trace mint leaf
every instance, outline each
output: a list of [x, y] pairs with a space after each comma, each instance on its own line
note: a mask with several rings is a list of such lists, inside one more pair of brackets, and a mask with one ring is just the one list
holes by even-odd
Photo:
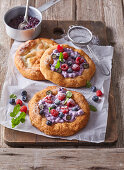
[[97, 110], [95, 106], [91, 105], [89, 105], [91, 111], [92, 111], [96, 112]]
[[49, 107], [49, 113], [50, 111], [50, 110], [53, 108]]
[[25, 112], [21, 112], [19, 116], [15, 118], [12, 118], [11, 122], [12, 124], [12, 128], [13, 128], [19, 124], [20, 122], [24, 123], [25, 122], [25, 118], [26, 114]]
[[12, 94], [11, 93], [10, 98], [16, 99], [18, 97], [14, 94]]
[[66, 97], [69, 98], [73, 97], [72, 96], [72, 92], [71, 91], [67, 91], [66, 93]]
[[70, 98], [68, 98], [67, 97], [64, 103], [65, 105], [66, 103], [69, 99]]
[[19, 112], [21, 107], [20, 106], [19, 104], [18, 104], [14, 107], [13, 112], [10, 113], [11, 118], [12, 117], [15, 117]]
[[60, 61], [58, 60], [56, 65], [55, 66], [56, 69], [60, 67]]
[[90, 88], [92, 86], [91, 82], [87, 80], [86, 85], [87, 88]]
[[63, 54], [64, 53], [60, 52], [59, 59], [59, 61], [63, 62]]

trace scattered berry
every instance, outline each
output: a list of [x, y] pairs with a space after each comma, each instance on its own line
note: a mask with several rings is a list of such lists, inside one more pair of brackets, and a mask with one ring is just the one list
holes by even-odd
[[66, 61], [67, 60], [69, 55], [68, 54], [67, 52], [63, 52], [63, 57]]
[[27, 96], [22, 96], [22, 101], [25, 101], [23, 102], [27, 101]]
[[63, 100], [65, 99], [66, 95], [65, 93], [59, 92], [58, 95], [58, 99], [62, 101]]
[[71, 66], [72, 65], [72, 61], [68, 61], [68, 65]]
[[62, 71], [67, 71], [68, 69], [68, 65], [66, 64], [62, 64], [61, 67]]
[[62, 105], [61, 110], [63, 114], [67, 114], [69, 111], [68, 106], [63, 106]]
[[25, 112], [26, 114], [27, 110], [27, 107], [26, 106], [22, 106], [20, 110], [21, 112]]
[[11, 98], [10, 99], [9, 103], [13, 105], [15, 104], [15, 99]]
[[57, 117], [59, 113], [57, 110], [53, 109], [50, 110], [50, 111], [52, 115], [52, 116]]
[[58, 52], [63, 52], [63, 46], [58, 45], [57, 48]]
[[52, 125], [52, 122], [48, 120], [46, 123], [49, 127], [50, 126]]
[[102, 96], [104, 94], [99, 90], [97, 90], [96, 93], [97, 96]]
[[84, 62], [84, 59], [80, 57], [77, 57], [76, 60], [76, 64], [80, 64]]
[[76, 106], [75, 105], [75, 103], [73, 99], [69, 99], [67, 102], [67, 106], [70, 107]]
[[57, 98], [55, 101], [56, 106], [57, 105], [61, 104], [60, 103], [60, 102]]
[[23, 96], [27, 96], [27, 90], [26, 92], [25, 90], [21, 92], [22, 97]]
[[73, 71], [70, 67], [67, 71], [68, 73], [72, 73]]
[[98, 96], [93, 96], [92, 99], [93, 101], [98, 102], [99, 98]]
[[92, 86], [91, 89], [92, 92], [96, 92], [96, 87], [94, 86]]
[[19, 99], [16, 100], [16, 106], [18, 103], [21, 107], [23, 103], [22, 102], [22, 101]]
[[80, 66], [77, 64], [73, 64], [72, 69], [74, 71], [79, 71], [80, 70]]
[[61, 119], [64, 117], [64, 114], [61, 112], [60, 111], [59, 116]]

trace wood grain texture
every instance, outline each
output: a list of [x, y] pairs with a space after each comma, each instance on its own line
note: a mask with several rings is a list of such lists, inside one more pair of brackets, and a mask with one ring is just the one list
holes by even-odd
[[87, 149], [89, 150], [83, 149], [32, 149], [22, 149], [24, 148], [18, 149], [14, 148], [14, 149], [9, 148], [3, 149], [1, 147], [0, 152], [0, 169], [3, 170], [7, 169], [11, 170], [15, 169], [32, 170], [64, 170], [62, 169], [71, 170], [79, 170], [77, 169], [86, 170], [120, 170], [124, 169], [124, 149]]

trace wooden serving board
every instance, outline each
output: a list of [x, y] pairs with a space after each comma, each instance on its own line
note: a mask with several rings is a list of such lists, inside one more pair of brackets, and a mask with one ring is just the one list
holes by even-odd
[[[11, 146], [27, 146], [31, 145], [42, 146], [66, 146], [70, 145], [72, 146], [91, 145], [99, 145], [82, 141], [73, 140], [71, 141], [67, 140], [55, 139], [49, 138], [39, 135], [28, 133], [21, 132], [5, 128], [4, 131], [4, 139], [5, 143]], [[100, 43], [100, 45], [107, 45], [106, 27], [104, 23], [100, 22], [86, 21], [52, 21], [44, 20], [42, 23], [41, 33], [39, 37], [52, 38], [56, 39], [61, 38], [63, 33], [66, 33], [70, 25], [80, 25], [84, 26], [88, 28], [92, 31], [94, 35], [99, 37]], [[109, 110], [107, 126], [105, 141], [105, 142], [101, 144], [111, 144], [117, 141], [117, 129], [116, 116], [116, 112], [114, 100], [112, 84], [111, 84], [109, 96]]]

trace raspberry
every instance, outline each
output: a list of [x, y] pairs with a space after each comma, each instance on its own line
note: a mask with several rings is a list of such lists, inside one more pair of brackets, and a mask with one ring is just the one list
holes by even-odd
[[21, 112], [25, 112], [26, 114], [27, 110], [27, 108], [24, 104], [24, 106], [22, 106], [20, 110]]
[[69, 99], [67, 102], [67, 106], [70, 107], [76, 106], [75, 105], [75, 103], [73, 99]]
[[63, 47], [59, 45], [57, 47], [58, 52], [63, 52]]
[[74, 71], [79, 71], [80, 70], [80, 66], [77, 64], [73, 64], [72, 69]]
[[62, 71], [67, 71], [68, 69], [68, 65], [66, 64], [62, 64], [61, 67]]
[[63, 57], [66, 61], [67, 60], [69, 55], [68, 54], [67, 52], [63, 52]]
[[63, 114], [67, 114], [69, 111], [68, 106], [63, 106], [62, 105], [61, 110]]
[[19, 99], [16, 100], [16, 106], [18, 103], [21, 107], [23, 103], [22, 102], [22, 101]]
[[47, 103], [51, 103], [49, 104], [53, 103], [51, 99], [51, 96], [46, 96], [45, 98], [45, 102]]
[[62, 101], [63, 100], [65, 99], [66, 95], [65, 93], [59, 92], [58, 95], [58, 99]]
[[57, 117], [59, 113], [57, 110], [53, 109], [50, 110], [50, 111], [52, 115], [52, 116]]
[[77, 57], [76, 60], [76, 64], [80, 64], [84, 62], [84, 59], [80, 57]]
[[102, 96], [104, 94], [99, 90], [97, 90], [96, 93], [97, 96]]

